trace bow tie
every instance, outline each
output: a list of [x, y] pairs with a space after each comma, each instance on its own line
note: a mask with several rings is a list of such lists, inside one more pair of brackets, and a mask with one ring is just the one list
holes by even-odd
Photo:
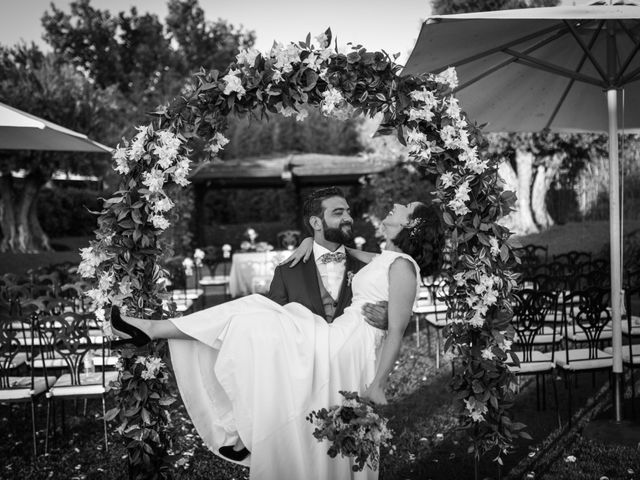
[[318, 260], [321, 263], [325, 264], [333, 262], [340, 263], [345, 261], [346, 259], [346, 254], [342, 252], [337, 252], [333, 253], [327, 253], [320, 256]]

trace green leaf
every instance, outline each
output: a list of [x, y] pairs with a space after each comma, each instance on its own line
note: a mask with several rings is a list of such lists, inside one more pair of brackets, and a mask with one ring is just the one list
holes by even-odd
[[121, 410], [118, 406], [107, 411], [104, 417], [104, 418], [106, 422], [110, 422], [119, 414]]

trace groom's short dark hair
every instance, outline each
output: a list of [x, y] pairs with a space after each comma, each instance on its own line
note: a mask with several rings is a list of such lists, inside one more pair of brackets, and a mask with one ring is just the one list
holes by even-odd
[[315, 216], [323, 218], [323, 211], [322, 202], [328, 198], [337, 197], [346, 198], [340, 188], [333, 186], [315, 190], [306, 198], [303, 207], [303, 219], [304, 225], [310, 235], [314, 236], [314, 231], [309, 222], [310, 217]]

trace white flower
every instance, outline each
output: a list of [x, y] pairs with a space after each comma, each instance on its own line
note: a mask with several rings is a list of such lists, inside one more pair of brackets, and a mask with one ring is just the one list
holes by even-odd
[[123, 175], [129, 173], [130, 169], [128, 164], [127, 149], [122, 147], [118, 145], [114, 153], [113, 157], [116, 163], [116, 166], [114, 170]]
[[421, 90], [415, 90], [410, 93], [410, 97], [414, 100], [418, 102], [424, 102], [427, 109], [431, 109], [437, 105], [437, 100], [434, 94], [430, 91], [423, 87]]
[[146, 358], [145, 365], [148, 371], [155, 376], [165, 365], [161, 358], [155, 356], [151, 356]]
[[159, 213], [168, 211], [174, 207], [174, 202], [170, 198], [166, 197], [162, 197], [151, 204], [151, 208], [155, 213]]
[[170, 225], [170, 223], [164, 216], [160, 215], [154, 215], [150, 217], [151, 224], [152, 223], [154, 227], [154, 228], [158, 229], [163, 230], [167, 229]]
[[481, 174], [487, 168], [488, 162], [487, 160], [480, 160], [477, 153], [477, 147], [471, 147], [467, 145], [462, 146], [463, 152], [459, 155], [459, 159], [465, 163], [465, 168], [477, 174]]
[[103, 291], [109, 291], [113, 284], [115, 280], [115, 275], [113, 271], [109, 272], [104, 272], [98, 280], [98, 288]]
[[177, 163], [176, 168], [172, 175], [175, 183], [182, 186], [186, 186], [190, 183], [187, 177], [189, 172], [190, 166], [190, 162], [188, 158], [184, 157]]
[[328, 37], [325, 33], [321, 33], [315, 37], [315, 41], [318, 43], [318, 47], [322, 49], [326, 48], [328, 45]]
[[144, 145], [146, 140], [147, 134], [147, 127], [140, 126], [135, 128], [140, 132], [135, 136], [129, 151], [129, 155], [130, 159], [137, 161], [141, 158], [144, 153]]
[[432, 120], [434, 113], [433, 111], [427, 108], [419, 108], [421, 109], [414, 108], [409, 109], [409, 121], [415, 121], [424, 120], [428, 122]]
[[147, 186], [150, 192], [161, 192], [165, 181], [164, 176], [164, 172], [158, 169], [153, 168], [150, 172], [143, 172], [143, 185]]
[[480, 328], [484, 325], [484, 319], [482, 315], [478, 312], [476, 310], [473, 317], [469, 320], [469, 324], [473, 327]]
[[449, 67], [444, 71], [439, 74], [435, 75], [434, 80], [439, 83], [445, 85], [449, 86], [451, 89], [455, 89], [458, 85], [458, 80], [456, 71], [454, 67]]
[[470, 200], [469, 193], [470, 190], [469, 185], [469, 181], [465, 180], [462, 184], [460, 184], [456, 190], [455, 198], [449, 202], [448, 206], [458, 215], [464, 215], [470, 212], [470, 209], [466, 206], [466, 202]]
[[454, 185], [454, 173], [452, 172], [446, 172], [440, 176], [443, 188], [448, 188]]
[[236, 57], [237, 63], [247, 65], [245, 66], [252, 67], [255, 63], [255, 61], [260, 52], [253, 48], [249, 48], [251, 49], [246, 49], [240, 52]]
[[222, 79], [225, 83], [225, 88], [223, 92], [225, 95], [229, 95], [234, 91], [239, 99], [247, 92], [242, 85], [241, 77], [238, 76], [241, 72], [235, 69], [231, 69], [227, 75]]
[[272, 80], [274, 83], [278, 83], [282, 81], [283, 79], [282, 73], [280, 70], [276, 69], [273, 70]]
[[145, 380], [151, 380], [156, 378], [155, 372], [150, 371], [146, 369], [141, 372], [141, 378]]
[[205, 252], [204, 251], [200, 249], [196, 249], [194, 252], [193, 256], [195, 261], [195, 265], [198, 267], [202, 267], [202, 260], [203, 260], [205, 256]]
[[292, 107], [290, 106], [284, 107], [281, 103], [276, 106], [276, 108], [279, 114], [285, 117], [289, 117], [291, 116], [298, 115], [298, 112]]
[[453, 275], [453, 277], [456, 282], [457, 286], [462, 286], [466, 285], [466, 276], [465, 272], [459, 272]]
[[82, 260], [78, 268], [78, 273], [85, 278], [90, 278], [94, 277], [96, 268], [109, 257], [106, 253], [95, 250], [93, 245], [89, 247], [80, 249], [80, 253]]
[[423, 143], [427, 143], [428, 139], [427, 135], [417, 129], [410, 128], [407, 129], [406, 138], [407, 143], [419, 145]]
[[492, 360], [495, 358], [495, 354], [492, 351], [490, 347], [486, 347], [488, 348], [483, 349], [481, 353], [482, 358], [488, 360]]
[[513, 341], [508, 339], [504, 338], [502, 342], [501, 349], [506, 352], [507, 351], [511, 350], [511, 348]]
[[447, 148], [452, 148], [456, 146], [456, 130], [452, 125], [448, 125], [443, 127], [440, 131], [440, 136], [444, 143]]
[[485, 403], [479, 401], [473, 396], [468, 399], [465, 399], [466, 408], [469, 412], [469, 416], [476, 422], [484, 421], [484, 414], [487, 413], [488, 409]]
[[301, 122], [299, 121], [304, 121], [308, 116], [309, 115], [308, 111], [304, 108], [300, 108], [300, 110], [296, 115], [296, 121]]
[[276, 60], [274, 67], [285, 73], [292, 71], [293, 68], [291, 64], [296, 63], [300, 61], [300, 47], [296, 44], [291, 43], [285, 47], [281, 44], [275, 41], [269, 55]]
[[97, 309], [101, 307], [108, 302], [108, 296], [106, 292], [101, 290], [98, 288], [87, 290], [86, 295], [92, 299], [96, 306]]
[[184, 269], [187, 276], [192, 276], [193, 272], [194, 263], [192, 259], [188, 257], [187, 257], [183, 260], [182, 264]]
[[208, 148], [213, 154], [217, 154], [221, 150], [229, 143], [229, 139], [228, 139], [222, 134], [217, 131], [213, 138], [209, 144]]
[[461, 116], [461, 111], [458, 100], [454, 96], [450, 96], [446, 102], [447, 107], [446, 108], [446, 114], [451, 118], [455, 120], [460, 120]]
[[321, 103], [321, 108], [323, 112], [328, 115], [334, 112], [344, 101], [342, 94], [336, 89], [331, 86], [322, 93], [323, 99]]
[[490, 245], [491, 243], [490, 252], [491, 254], [494, 258], [498, 256], [500, 252], [500, 248], [499, 243], [497, 238], [493, 236], [489, 238]]

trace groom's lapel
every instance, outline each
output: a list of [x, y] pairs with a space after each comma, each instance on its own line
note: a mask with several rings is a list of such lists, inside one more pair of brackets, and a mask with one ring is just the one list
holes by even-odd
[[306, 263], [302, 262], [304, 286], [306, 286], [307, 294], [311, 308], [310, 309], [316, 313], [324, 317], [325, 313], [320, 291], [320, 286], [318, 280], [318, 274], [315, 259], [313, 253]]

